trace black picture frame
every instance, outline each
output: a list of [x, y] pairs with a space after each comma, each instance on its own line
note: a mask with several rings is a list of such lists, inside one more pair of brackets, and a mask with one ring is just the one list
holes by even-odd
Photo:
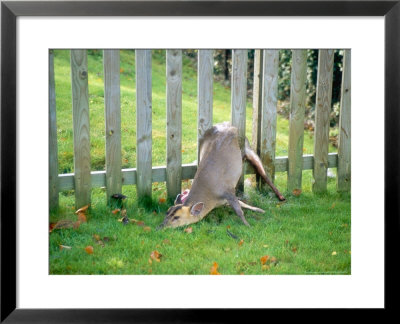
[[[20, 16], [385, 16], [385, 152], [385, 206], [385, 311], [394, 310], [398, 306], [394, 297], [399, 280], [393, 264], [398, 257], [398, 242], [400, 223], [399, 159], [400, 153], [399, 131], [400, 127], [400, 0], [388, 1], [273, 1], [269, 0], [251, 1], [184, 1], [103, 1], [99, 2], [83, 1], [1, 1], [1, 244], [1, 322], [10, 323], [79, 323], [178, 322], [235, 322], [242, 314], [250, 320], [255, 316], [263, 318], [266, 310], [222, 309], [207, 310], [201, 309], [39, 309], [16, 309], [16, 276], [16, 193], [17, 189], [16, 158], [17, 129], [16, 120], [16, 44], [17, 40], [16, 19]], [[371, 179], [371, 191], [373, 191], [374, 179], [372, 174]]]

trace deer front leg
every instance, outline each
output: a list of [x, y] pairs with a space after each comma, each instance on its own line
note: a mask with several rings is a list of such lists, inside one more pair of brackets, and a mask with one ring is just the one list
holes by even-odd
[[240, 202], [239, 201], [235, 195], [231, 193], [227, 193], [225, 196], [225, 198], [229, 205], [233, 208], [235, 212], [241, 219], [246, 226], [250, 226], [250, 225], [246, 220], [244, 216], [244, 214], [241, 208]]

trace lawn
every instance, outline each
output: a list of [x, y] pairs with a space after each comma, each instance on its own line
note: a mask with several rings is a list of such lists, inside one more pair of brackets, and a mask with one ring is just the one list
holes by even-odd
[[[247, 228], [229, 207], [223, 207], [212, 211], [203, 221], [184, 228], [156, 230], [170, 204], [165, 200], [166, 194], [165, 183], [153, 183], [153, 203], [144, 207], [137, 203], [135, 186], [124, 186], [122, 193], [128, 197], [124, 202], [130, 222], [125, 225], [120, 212], [112, 213], [118, 206], [107, 206], [104, 187], [93, 189], [91, 206], [86, 215], [88, 221], [75, 228], [55, 229], [50, 233], [49, 246], [50, 274], [209, 274], [214, 263], [218, 264], [217, 272], [224, 274], [351, 274], [351, 254], [350, 237], [351, 229], [350, 206], [350, 194], [335, 192], [335, 178], [328, 178], [328, 193], [320, 195], [312, 194], [312, 171], [303, 171], [303, 188], [300, 196], [295, 196], [285, 191], [286, 185], [286, 173], [277, 173], [275, 183], [288, 199], [285, 203], [281, 203], [269, 193], [256, 190], [251, 176], [247, 177], [245, 198], [248, 203], [266, 210], [265, 215], [245, 210], [245, 217], [252, 226]], [[73, 172], [73, 146], [69, 51], [55, 50], [55, 67], [59, 169], [60, 174]], [[88, 57], [89, 73], [89, 93], [92, 170], [105, 170], [104, 105], [102, 51], [91, 50]], [[134, 51], [124, 50], [121, 54], [122, 167], [127, 168], [136, 167], [135, 62]], [[153, 51], [152, 73], [153, 85], [153, 166], [166, 165], [166, 117], [166, 86], [165, 51]], [[183, 122], [182, 163], [190, 163], [196, 160], [197, 120], [197, 81], [196, 62], [184, 55], [183, 66]], [[215, 123], [230, 119], [230, 89], [219, 82], [214, 82], [214, 107], [213, 118]], [[76, 220], [73, 191], [60, 192], [60, 209], [50, 213], [50, 222], [55, 223], [60, 220]], [[276, 156], [287, 156], [288, 136], [288, 120], [278, 115]], [[307, 131], [304, 138], [304, 154], [313, 154], [313, 134]], [[247, 135], [251, 142], [251, 99], [247, 103], [246, 122]], [[158, 251], [162, 256], [151, 259], [152, 251]], [[183, 181], [182, 188], [190, 187], [190, 181]], [[330, 146], [330, 153], [336, 149]]]

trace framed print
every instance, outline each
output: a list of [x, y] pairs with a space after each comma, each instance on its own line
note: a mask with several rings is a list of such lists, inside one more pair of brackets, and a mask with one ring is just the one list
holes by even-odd
[[269, 309], [354, 308], [394, 309], [394, 301], [390, 296], [398, 280], [393, 271], [397, 245], [392, 238], [399, 234], [399, 170], [399, 105], [400, 5], [398, 1], [258, 1], [1, 1], [1, 320], [7, 323], [32, 322], [232, 322], [238, 314], [266, 316]]

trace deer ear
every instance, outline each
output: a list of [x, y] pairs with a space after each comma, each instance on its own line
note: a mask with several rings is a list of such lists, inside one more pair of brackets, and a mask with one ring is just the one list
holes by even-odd
[[199, 202], [197, 203], [191, 207], [191, 211], [190, 211], [193, 216], [198, 216], [200, 214], [204, 207], [204, 203], [203, 202]]
[[182, 194], [178, 194], [175, 200], [174, 205], [181, 204], [182, 204], [182, 199], [181, 201]]

